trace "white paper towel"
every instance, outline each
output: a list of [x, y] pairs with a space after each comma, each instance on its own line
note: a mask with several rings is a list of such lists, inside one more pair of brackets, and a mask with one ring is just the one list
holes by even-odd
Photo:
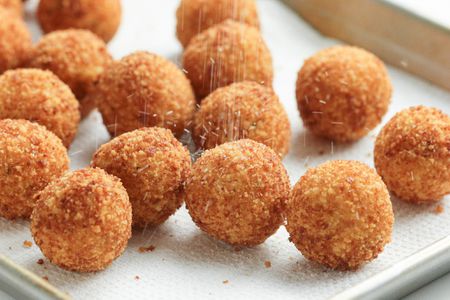
[[[363, 280], [450, 233], [450, 209], [448, 199], [443, 201], [444, 213], [434, 214], [434, 206], [414, 206], [393, 199], [396, 219], [393, 240], [379, 258], [356, 272], [341, 272], [331, 271], [305, 260], [289, 241], [284, 227], [259, 247], [239, 251], [211, 239], [195, 227], [185, 209], [181, 209], [162, 226], [134, 233], [126, 252], [105, 271], [93, 274], [80, 274], [64, 271], [52, 265], [45, 258], [43, 266], [36, 263], [43, 256], [35, 244], [30, 249], [22, 246], [24, 240], [32, 240], [28, 229], [29, 223], [24, 221], [16, 222], [0, 220], [0, 252], [41, 276], [47, 276], [50, 282], [76, 299], [231, 299], [324, 299]], [[320, 49], [338, 43], [320, 35], [277, 0], [263, 0], [258, 2], [264, 36], [273, 54], [275, 74], [274, 86], [288, 112], [293, 130], [291, 151], [284, 161], [293, 185], [307, 169], [330, 159], [357, 159], [373, 165], [373, 143], [377, 129], [362, 140], [350, 145], [335, 144], [314, 137], [304, 130], [297, 112], [295, 97], [295, 83], [297, 72], [305, 59]], [[149, 50], [178, 62], [181, 49], [175, 37], [175, 11], [179, 0], [123, 0], [124, 15], [120, 31], [109, 47], [115, 57], [119, 58], [135, 50]], [[396, 112], [405, 107], [421, 104], [438, 107], [450, 114], [450, 94], [393, 68], [389, 69], [395, 90], [392, 104], [384, 123]], [[109, 138], [98, 113], [94, 113], [82, 122], [78, 136], [70, 150], [73, 168], [81, 168], [89, 163], [92, 153]], [[154, 245], [154, 252], [138, 253], [138, 247]], [[38, 27], [30, 20], [36, 40], [39, 36]], [[263, 264], [269, 260], [272, 266], [268, 268]], [[32, 8], [27, 15], [31, 19]], [[30, 9], [36, 4], [32, 1]]]

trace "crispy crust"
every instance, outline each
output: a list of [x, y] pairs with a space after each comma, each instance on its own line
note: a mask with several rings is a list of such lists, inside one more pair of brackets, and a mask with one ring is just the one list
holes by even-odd
[[156, 127], [139, 129], [119, 136], [100, 147], [93, 157], [92, 166], [101, 168], [111, 174], [120, 178], [128, 192], [133, 209], [133, 225], [140, 227], [157, 225], [162, 223], [180, 207], [183, 201], [184, 183], [190, 173], [191, 159], [188, 150], [179, 142], [175, 138], [170, 130]]
[[28, 60], [32, 46], [32, 42], [31, 35], [27, 28], [25, 23], [22, 19], [17, 17], [7, 9], [0, 8], [0, 75], [7, 70], [19, 67]]
[[290, 187], [288, 175], [278, 155], [269, 147], [251, 140], [244, 139], [238, 141], [226, 143], [204, 153], [193, 166], [191, 176], [186, 183], [186, 205], [193, 220], [201, 229], [214, 238], [221, 240], [233, 245], [246, 246], [253, 246], [262, 243], [277, 230], [284, 220], [283, 213], [286, 201], [289, 195]]
[[113, 63], [100, 78], [98, 85], [90, 96], [97, 104], [102, 114], [104, 122], [111, 135], [116, 136], [139, 128], [156, 126], [171, 129], [176, 136], [180, 136], [192, 121], [195, 108], [195, 98], [189, 81], [176, 65], [162, 57], [146, 52], [135, 52]]
[[282, 157], [288, 153], [291, 136], [290, 124], [286, 113], [283, 106], [272, 88], [263, 86], [254, 82], [245, 81], [247, 82], [235, 83], [226, 87], [217, 89], [203, 100], [198, 111], [195, 116], [193, 133], [197, 145], [205, 149], [209, 149], [229, 141], [248, 138], [264, 144], [270, 147]]
[[272, 86], [273, 71], [271, 54], [257, 28], [233, 21], [227, 19], [227, 21], [211, 27], [192, 38], [183, 55], [183, 66], [192, 84], [199, 101], [219, 87], [223, 87], [235, 82], [248, 81], [254, 81], [267, 86]]
[[36, 195], [37, 202], [31, 217], [31, 232], [36, 243], [47, 258], [53, 263], [64, 269], [81, 272], [92, 272], [104, 269], [123, 252], [131, 235], [132, 210], [126, 191], [119, 179], [99, 169], [90, 168], [68, 173], [48, 185], [43, 191]]
[[78, 102], [68, 86], [61, 82], [52, 72], [35, 69], [19, 69], [6, 72], [0, 76], [0, 119], [6, 118], [17, 119], [26, 119], [43, 125], [59, 137], [67, 148], [71, 143], [76, 134], [80, 118], [78, 107]]
[[112, 58], [108, 51], [104, 42], [95, 35], [86, 30], [75, 30], [71, 29], [52, 32], [44, 36], [37, 44], [34, 48], [31, 55], [31, 59], [28, 64], [30, 67], [50, 70], [71, 88], [78, 100], [81, 102], [86, 95], [94, 85], [107, 66], [112, 63]]
[[293, 189], [287, 208], [287, 229], [290, 234], [290, 239], [306, 258], [334, 269], [352, 270], [377, 257], [384, 247], [391, 239], [394, 217], [388, 191], [384, 183], [374, 170], [362, 163], [355, 161], [329, 161], [316, 168], [310, 169], [299, 181]]
[[[23, 5], [21, 0], [0, 0], [0, 8], [4, 8], [9, 10], [15, 14], [20, 17], [23, 15]], [[0, 18], [2, 21], [3, 19], [0, 16]]]
[[37, 12], [37, 17], [42, 28], [45, 33], [57, 30], [74, 28], [90, 30], [101, 38], [106, 42], [111, 41], [120, 25], [122, 12], [120, 0], [40, 0]]
[[29, 218], [35, 203], [34, 195], [45, 187], [49, 182], [62, 175], [69, 167], [69, 160], [66, 149], [59, 138], [55, 135], [47, 130], [43, 126], [24, 120], [15, 120], [5, 119], [0, 121], [0, 216], [8, 219], [25, 218]]
[[382, 61], [372, 54], [360, 48], [347, 46], [335, 46], [318, 52], [305, 62], [299, 73], [296, 87], [297, 102], [304, 125], [315, 134], [323, 137], [342, 142], [354, 141], [361, 138], [378, 125], [387, 111], [392, 93], [392, 89], [387, 71]]
[[259, 21], [256, 2], [253, 0], [217, 0], [213, 1], [197, 0], [182, 0], [176, 12], [177, 22], [177, 36], [183, 47], [186, 47], [191, 39], [200, 32], [212, 26], [220, 23], [228, 19], [240, 22], [259, 28]]
[[395, 115], [384, 127], [378, 136], [375, 145], [374, 156], [376, 169], [392, 193], [403, 200], [415, 203], [432, 202], [439, 200], [450, 192], [450, 118], [438, 109], [420, 106], [404, 109]]

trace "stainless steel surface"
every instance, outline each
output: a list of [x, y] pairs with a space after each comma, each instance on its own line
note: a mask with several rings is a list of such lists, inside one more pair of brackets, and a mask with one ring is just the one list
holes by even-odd
[[323, 34], [332, 37], [345, 41], [350, 44], [357, 45], [367, 49], [376, 54], [387, 62], [410, 73], [414, 74], [446, 89], [450, 90], [450, 37], [450, 28], [430, 20], [402, 7], [383, 0], [282, 0], [300, 14], [302, 17]]
[[405, 296], [446, 273], [450, 271], [450, 235], [429, 246], [421, 250], [384, 271], [379, 273], [357, 285], [331, 298], [331, 300], [342, 300], [363, 299], [367, 300], [374, 299], [397, 299]]
[[19, 300], [24, 299], [47, 300], [67, 300], [71, 298], [68, 295], [58, 290], [47, 282], [47, 281], [39, 277], [33, 273], [17, 265], [7, 258], [0, 255], [0, 290], [9, 295], [13, 298]]

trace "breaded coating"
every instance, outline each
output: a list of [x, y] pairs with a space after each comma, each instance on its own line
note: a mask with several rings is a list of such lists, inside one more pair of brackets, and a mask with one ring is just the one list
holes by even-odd
[[183, 47], [186, 47], [191, 39], [200, 32], [212, 26], [220, 23], [228, 19], [247, 24], [259, 28], [259, 21], [256, 2], [255, 0], [181, 0], [181, 1], [176, 13], [177, 21], [177, 26], [176, 30], [177, 36]]
[[31, 35], [24, 21], [9, 10], [0, 7], [0, 75], [7, 70], [16, 68], [24, 64], [29, 57], [32, 46], [32, 42]]
[[[9, 10], [17, 16], [20, 17], [22, 17], [23, 13], [23, 4], [21, 0], [0, 0], [0, 8], [4, 8]], [[0, 20], [4, 20], [3, 19], [0, 15]]]
[[91, 31], [101, 38], [106, 42], [110, 41], [114, 36], [118, 29], [121, 22], [122, 9], [120, 0], [40, 0], [37, 12], [38, 20], [44, 32], [46, 33], [58, 30], [74, 28], [75, 29], [83, 29]]
[[287, 229], [290, 234], [290, 239], [306, 258], [334, 269], [352, 270], [375, 258], [382, 252], [385, 245], [391, 241], [394, 217], [388, 190], [382, 180], [374, 170], [361, 162], [353, 161], [329, 161], [319, 166], [308, 170], [294, 187], [287, 205]]
[[238, 141], [226, 143], [205, 152], [194, 164], [189, 178], [186, 185], [186, 205], [193, 220], [201, 230], [213, 237], [233, 245], [242, 246], [254, 246], [262, 243], [275, 232], [284, 221], [284, 208], [290, 192], [290, 185], [288, 175], [278, 155], [270, 148], [252, 140], [244, 139]]
[[272, 88], [263, 86], [255, 82], [245, 81], [246, 82], [235, 83], [225, 87], [217, 89], [203, 100], [198, 111], [195, 116], [194, 121], [194, 128], [193, 132], [195, 140], [198, 146], [204, 149], [209, 149], [226, 142], [248, 138], [264, 144], [270, 147], [278, 154], [282, 157], [287, 154], [290, 145], [291, 133], [290, 124], [285, 110]]
[[191, 161], [189, 151], [179, 142], [175, 138], [170, 130], [156, 127], [138, 129], [119, 136], [100, 147], [94, 156], [91, 165], [103, 169], [107, 172], [120, 178], [129, 195], [133, 210], [133, 225], [142, 228], [161, 224], [179, 208], [183, 202], [184, 183], [190, 173]]
[[299, 73], [296, 87], [297, 101], [303, 123], [314, 134], [340, 142], [348, 142], [360, 139], [379, 124], [387, 111], [391, 99], [392, 88], [388, 74], [383, 62], [374, 55], [360, 48], [348, 46], [336, 46], [319, 51], [305, 62]]
[[100, 78], [96, 88], [90, 96], [97, 104], [103, 117], [103, 121], [112, 136], [116, 136], [139, 128], [156, 126], [170, 129], [176, 136], [180, 136], [192, 121], [195, 108], [195, 98], [189, 81], [178, 67], [168, 60], [160, 56], [146, 52], [135, 52], [113, 63]]
[[439, 110], [434, 108], [418, 106], [406, 109], [396, 114], [384, 127], [378, 136], [375, 144], [374, 157], [376, 169], [392, 193], [402, 200], [415, 203], [428, 203], [440, 200], [445, 195], [450, 193], [450, 117]]
[[31, 55], [31, 59], [28, 65], [33, 68], [46, 69], [51, 71], [55, 74], [70, 87], [77, 98], [82, 104], [81, 106], [82, 114], [86, 115], [93, 107], [89, 105], [83, 108], [84, 98], [93, 87], [107, 66], [112, 63], [112, 58], [107, 49], [106, 45], [102, 40], [92, 33], [86, 30], [77, 30], [69, 29], [50, 33], [42, 37], [35, 47]]
[[57, 178], [69, 169], [69, 160], [66, 149], [59, 138], [48, 130], [43, 126], [24, 120], [17, 120], [5, 119], [0, 121], [0, 216], [8, 219], [25, 218], [29, 218], [35, 203], [34, 195], [45, 187], [48, 183]]
[[192, 38], [183, 55], [183, 66], [192, 84], [198, 100], [201, 100], [217, 88], [227, 86], [231, 83], [245, 81], [254, 81], [267, 86], [272, 86], [273, 71], [271, 54], [257, 28], [244, 24], [229, 20], [209, 28]]
[[53, 263], [64, 269], [80, 272], [93, 272], [105, 269], [115, 259], [124, 251], [131, 235], [132, 209], [125, 189], [119, 179], [100, 169], [89, 168], [67, 173], [62, 177], [52, 182], [42, 191], [36, 195], [37, 202], [31, 217], [31, 230], [34, 240], [45, 256]]
[[8, 118], [15, 119], [26, 119], [41, 124], [58, 136], [66, 147], [69, 147], [77, 132], [78, 126], [80, 119], [79, 106], [78, 102], [68, 86], [49, 71], [45, 71], [37, 69], [19, 69], [5, 72], [0, 78], [0, 119]]

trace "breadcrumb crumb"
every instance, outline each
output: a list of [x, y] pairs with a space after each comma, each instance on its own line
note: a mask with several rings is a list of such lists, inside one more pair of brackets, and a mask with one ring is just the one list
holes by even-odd
[[271, 268], [272, 264], [271, 265], [271, 261], [266, 261], [265, 260], [264, 265], [266, 268]]
[[139, 247], [138, 251], [141, 253], [152, 252], [155, 250], [155, 246], [151, 245], [150, 246], [144, 247]]
[[434, 211], [436, 214], [440, 214], [444, 212], [444, 206], [440, 204], [436, 206], [434, 210]]
[[23, 243], [23, 247], [27, 248], [31, 248], [32, 246], [32, 242], [27, 240], [26, 239]]
[[44, 264], [44, 260], [41, 258], [42, 259], [38, 259], [36, 263], [40, 265], [43, 265]]

